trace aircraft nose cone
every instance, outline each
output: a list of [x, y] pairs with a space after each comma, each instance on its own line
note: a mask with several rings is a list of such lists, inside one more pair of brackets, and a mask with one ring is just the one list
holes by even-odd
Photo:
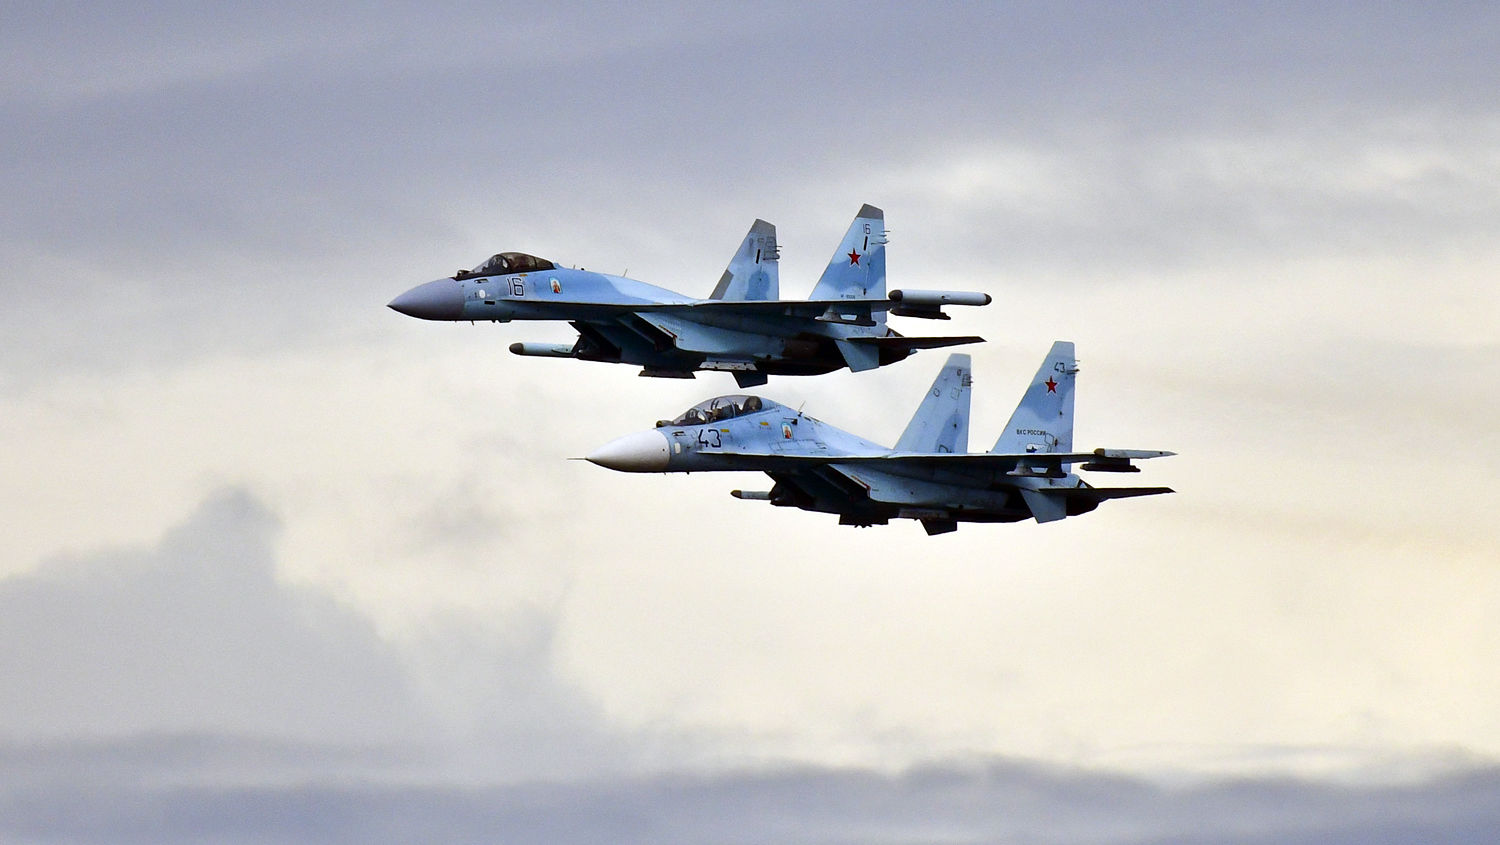
[[667, 437], [656, 431], [641, 431], [621, 437], [602, 446], [585, 456], [585, 460], [604, 467], [625, 472], [653, 472], [664, 471], [667, 467], [669, 456]]
[[441, 279], [419, 285], [401, 294], [388, 303], [388, 307], [405, 315], [428, 320], [455, 320], [461, 317], [463, 309], [463, 294], [461, 285], [455, 279]]

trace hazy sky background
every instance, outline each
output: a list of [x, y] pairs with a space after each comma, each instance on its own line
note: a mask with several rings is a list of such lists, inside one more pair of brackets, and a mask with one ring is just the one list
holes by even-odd
[[[622, 9], [501, 5], [92, 4], [14, 6], [0, 15], [0, 280], [0, 513], [0, 839], [19, 841], [564, 841], [1489, 842], [1500, 823], [1500, 494], [1500, 69], [1500, 12], [1491, 4], [650, 4]], [[931, 539], [913, 522], [861, 530], [726, 495], [765, 484], [752, 475], [632, 476], [564, 460], [734, 386], [728, 376], [646, 381], [626, 367], [511, 357], [512, 340], [569, 341], [566, 326], [424, 324], [383, 307], [399, 291], [512, 248], [705, 296], [755, 216], [778, 224], [784, 296], [805, 295], [861, 202], [886, 209], [892, 285], [986, 290], [996, 301], [937, 328], [977, 335], [972, 447], [991, 443], [1052, 339], [1079, 345], [1078, 445], [1175, 450], [1140, 476], [1178, 495], [1113, 503], [1066, 523], [974, 526]], [[932, 352], [877, 372], [773, 381], [764, 394], [876, 441], [893, 442], [944, 358]]]

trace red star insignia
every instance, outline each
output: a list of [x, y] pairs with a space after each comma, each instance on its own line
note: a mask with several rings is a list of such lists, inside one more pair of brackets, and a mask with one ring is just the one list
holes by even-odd
[[1049, 375], [1049, 379], [1044, 383], [1047, 387], [1048, 393], [1055, 393], [1057, 384]]
[[851, 251], [848, 255], [850, 260], [850, 264], [855, 265], [859, 264], [859, 260], [861, 257], [861, 255], [855, 251]]

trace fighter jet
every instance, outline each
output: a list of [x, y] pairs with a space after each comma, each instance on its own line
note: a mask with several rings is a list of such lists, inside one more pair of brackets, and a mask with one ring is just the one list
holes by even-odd
[[696, 299], [625, 277], [563, 267], [549, 260], [518, 252], [500, 252], [474, 268], [412, 288], [389, 302], [390, 309], [425, 320], [476, 321], [548, 320], [569, 322], [580, 335], [573, 344], [513, 343], [509, 350], [517, 355], [565, 358], [639, 365], [643, 376], [692, 378], [697, 370], [730, 371], [741, 388], [765, 384], [769, 375], [815, 375], [843, 368], [860, 371], [899, 362], [917, 350], [980, 342], [980, 336], [906, 337], [886, 327], [886, 314], [948, 320], [944, 305], [986, 305], [992, 298], [983, 292], [886, 290], [885, 248], [887, 237], [882, 210], [864, 204], [807, 300], [779, 300], [778, 249], [774, 225], [757, 219], [708, 299]]
[[762, 471], [775, 482], [768, 492], [732, 490], [733, 497], [839, 515], [840, 525], [869, 526], [906, 518], [919, 520], [929, 535], [955, 531], [959, 522], [1050, 522], [1092, 511], [1104, 500], [1174, 492], [1168, 487], [1093, 487], [1069, 469], [1073, 465], [1090, 472], [1140, 472], [1132, 461], [1173, 455], [1166, 451], [1107, 449], [1073, 452], [1074, 390], [1078, 369], [1071, 341], [1054, 343], [991, 452], [967, 453], [971, 383], [970, 357], [952, 354], [892, 450], [755, 395], [724, 395], [696, 405], [675, 419], [658, 421], [656, 429], [627, 435], [596, 449], [584, 460], [626, 472]]

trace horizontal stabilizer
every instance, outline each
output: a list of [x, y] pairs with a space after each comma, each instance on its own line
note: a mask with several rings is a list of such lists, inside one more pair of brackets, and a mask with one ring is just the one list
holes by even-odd
[[1078, 495], [1097, 500], [1128, 498], [1152, 495], [1176, 493], [1174, 489], [1169, 487], [1135, 487], [1101, 488], [1090, 487], [1088, 488], [1071, 488], [1070, 493], [1075, 489]]
[[1111, 499], [1119, 499], [1171, 493], [1176, 492], [1170, 487], [1135, 487], [1101, 488], [1082, 486], [1078, 487], [1054, 487], [1019, 490], [1037, 522], [1047, 522], [1062, 519], [1067, 515], [1068, 500], [1084, 500], [1095, 503]]
[[983, 342], [984, 338], [977, 336], [920, 337], [889, 336], [891, 337], [856, 337], [847, 339], [852, 343], [894, 350], [914, 350], [939, 348]]

